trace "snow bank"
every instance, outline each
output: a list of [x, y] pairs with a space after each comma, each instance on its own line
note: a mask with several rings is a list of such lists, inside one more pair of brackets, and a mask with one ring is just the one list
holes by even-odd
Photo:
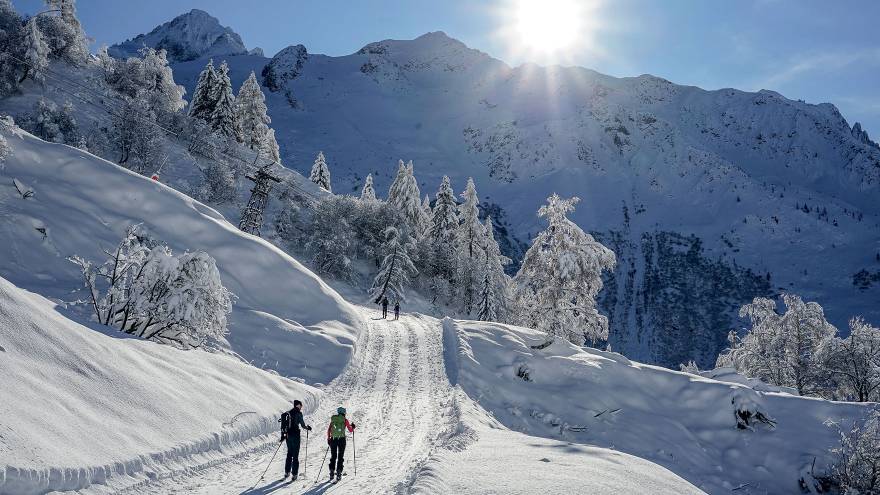
[[234, 450], [266, 444], [267, 438], [255, 443], [249, 441], [278, 430], [276, 418], [296, 397], [303, 400], [308, 410], [314, 409], [319, 393], [315, 388], [257, 369], [229, 355], [179, 349], [133, 338], [103, 327], [90, 328], [71, 320], [66, 309], [0, 278], [0, 374], [2, 381], [0, 448], [0, 493], [42, 493], [53, 490], [76, 490], [93, 484], [167, 476], [172, 466], [189, 467], [210, 461], [212, 452], [224, 449], [227, 455]]
[[[257, 366], [275, 370], [284, 376], [301, 378], [311, 383], [328, 383], [347, 364], [361, 319], [360, 315], [329, 286], [291, 257], [265, 240], [242, 233], [218, 212], [174, 190], [77, 149], [45, 142], [21, 131], [6, 135], [13, 152], [0, 176], [0, 275], [16, 285], [56, 300], [69, 301], [84, 297], [80, 275], [67, 257], [76, 254], [98, 262], [106, 258], [102, 250], [116, 245], [129, 225], [141, 223], [147, 235], [167, 243], [175, 252], [203, 250], [215, 258], [223, 284], [237, 296], [229, 322], [228, 349]], [[23, 199], [14, 186], [13, 178], [34, 190], [34, 196]]]
[[[830, 461], [826, 450], [837, 442], [835, 430], [824, 425], [825, 420], [848, 423], [865, 415], [870, 406], [797, 397], [782, 393], [762, 393], [740, 384], [724, 383], [706, 378], [632, 362], [618, 354], [579, 348], [561, 341], [541, 350], [531, 348], [546, 341], [544, 335], [533, 330], [493, 323], [444, 321], [445, 353], [455, 352], [457, 384], [495, 419], [508, 428], [528, 434], [615, 449], [662, 466], [709, 493], [726, 493], [737, 487], [741, 493], [797, 493], [798, 483], [805, 467], [808, 473], [815, 458], [815, 474], [821, 474]], [[753, 417], [758, 413], [775, 421], [776, 425], [752, 422], [747, 429], [737, 429], [736, 410], [749, 410]], [[572, 446], [591, 456], [588, 448]]]

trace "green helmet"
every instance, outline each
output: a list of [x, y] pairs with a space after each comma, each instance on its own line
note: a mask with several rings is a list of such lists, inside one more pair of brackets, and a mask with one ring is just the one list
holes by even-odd
[[338, 407], [337, 409], [337, 413], [343, 415], [347, 414], [346, 413], [346, 409], [343, 407]]

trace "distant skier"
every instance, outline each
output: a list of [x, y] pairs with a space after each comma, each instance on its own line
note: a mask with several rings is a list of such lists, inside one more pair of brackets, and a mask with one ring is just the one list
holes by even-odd
[[282, 414], [281, 421], [281, 437], [282, 441], [286, 440], [287, 444], [287, 452], [285, 464], [285, 480], [292, 472], [292, 480], [296, 480], [298, 475], [299, 463], [299, 456], [301, 437], [300, 426], [308, 431], [312, 430], [311, 426], [306, 425], [301, 411], [302, 407], [302, 402], [295, 399], [293, 409]]
[[327, 432], [328, 442], [331, 454], [329, 466], [330, 478], [332, 482], [335, 472], [336, 481], [340, 481], [343, 471], [344, 454], [346, 446], [346, 429], [352, 433], [356, 427], [354, 423], [350, 423], [345, 416], [346, 412], [345, 407], [339, 407], [336, 414], [331, 417]]
[[399, 316], [400, 309], [400, 305], [399, 301], [395, 301], [394, 312], [394, 320], [398, 320]]
[[387, 298], [388, 297], [383, 297], [381, 302], [382, 308], [382, 318], [385, 319], [387, 318], [387, 311], [389, 302]]

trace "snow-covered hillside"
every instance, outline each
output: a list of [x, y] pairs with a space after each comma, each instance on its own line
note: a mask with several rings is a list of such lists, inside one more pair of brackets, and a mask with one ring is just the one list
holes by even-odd
[[[692, 359], [704, 367], [713, 363], [729, 329], [736, 328], [735, 309], [755, 296], [791, 290], [823, 304], [833, 322], [843, 330], [847, 319], [860, 313], [870, 320], [880, 319], [877, 307], [880, 241], [880, 149], [856, 124], [851, 127], [833, 105], [793, 101], [769, 90], [752, 93], [729, 89], [710, 91], [675, 84], [651, 75], [618, 79], [578, 67], [510, 66], [436, 31], [412, 40], [375, 42], [348, 56], [334, 57], [308, 53], [302, 44], [285, 48], [272, 59], [243, 55], [226, 57], [234, 84], [239, 84], [251, 70], [263, 75], [269, 109], [285, 164], [305, 173], [318, 150], [324, 151], [333, 176], [334, 192], [359, 191], [366, 174], [372, 173], [380, 194], [391, 184], [398, 158], [413, 159], [423, 193], [434, 193], [442, 175], [450, 175], [458, 191], [470, 175], [476, 179], [485, 210], [496, 220], [506, 253], [518, 259], [531, 236], [541, 228], [535, 210], [551, 192], [582, 197], [584, 202], [572, 218], [614, 250], [620, 261], [599, 302], [611, 321], [611, 347], [637, 359], [672, 367]], [[206, 59], [174, 64], [176, 80], [191, 90]]]
[[231, 356], [215, 353], [176, 350], [172, 347], [133, 338], [102, 326], [84, 326], [70, 310], [31, 292], [25, 291], [0, 278], [0, 373], [3, 377], [1, 411], [3, 431], [0, 449], [0, 494], [27, 494], [82, 489], [96, 483], [118, 488], [173, 474], [177, 471], [213, 463], [222, 455], [231, 455], [261, 446], [266, 441], [264, 435], [277, 431], [276, 415], [298, 397], [313, 409], [321, 394], [315, 388], [257, 369]]
[[[141, 48], [145, 46], [165, 49], [168, 54], [168, 59], [174, 61], [185, 61], [203, 57], [235, 55], [249, 53], [240, 36], [228, 27], [221, 26], [218, 20], [202, 10], [194, 9], [189, 12], [181, 15], [172, 20], [157, 27], [149, 33], [140, 35], [121, 43], [109, 47], [109, 53], [116, 57], [137, 56]], [[262, 55], [262, 50], [255, 48], [252, 53]]]
[[[361, 323], [359, 314], [330, 287], [295, 260], [266, 241], [241, 232], [216, 211], [175, 190], [70, 146], [47, 143], [19, 130], [5, 135], [13, 151], [0, 175], [0, 234], [2, 238], [0, 275], [17, 286], [59, 301], [72, 301], [84, 298], [82, 276], [67, 257], [77, 255], [96, 262], [105, 260], [104, 250], [115, 246], [128, 226], [141, 223], [147, 235], [177, 252], [203, 250], [215, 258], [223, 284], [237, 296], [229, 320], [228, 349], [258, 367], [271, 368], [284, 376], [297, 377], [313, 383], [327, 383], [344, 367]], [[13, 184], [14, 179], [34, 190], [33, 196], [23, 200]]]
[[[827, 476], [833, 459], [827, 451], [838, 443], [837, 431], [828, 421], [846, 426], [863, 419], [876, 404], [838, 403], [794, 396], [785, 393], [759, 392], [746, 386], [718, 381], [630, 361], [618, 354], [577, 347], [560, 341], [540, 351], [531, 347], [545, 342], [544, 335], [533, 330], [491, 323], [446, 320], [444, 324], [445, 363], [449, 379], [503, 426], [526, 434], [618, 450], [662, 466], [708, 493], [727, 493], [735, 488], [740, 494], [798, 493], [800, 479], [811, 485], [810, 475]], [[737, 429], [737, 410], [752, 412], [750, 429]], [[775, 427], [754, 420], [756, 412], [775, 420]]]

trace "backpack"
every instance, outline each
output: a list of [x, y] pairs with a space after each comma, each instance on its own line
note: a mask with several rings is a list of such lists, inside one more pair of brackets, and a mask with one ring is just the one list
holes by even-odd
[[345, 426], [346, 418], [342, 415], [338, 414], [331, 416], [330, 424], [330, 432], [331, 438], [336, 439], [345, 438]]
[[283, 412], [279, 421], [281, 424], [281, 432], [284, 433], [288, 432], [291, 426], [291, 415], [290, 411]]

